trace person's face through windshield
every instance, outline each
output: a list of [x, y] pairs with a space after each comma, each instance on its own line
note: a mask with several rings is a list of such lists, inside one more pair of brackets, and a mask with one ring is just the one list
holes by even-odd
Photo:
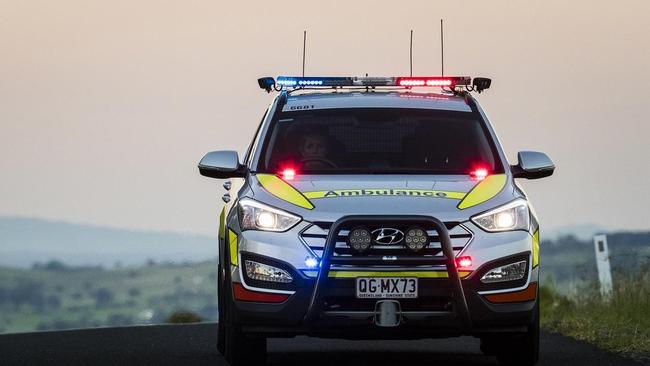
[[303, 136], [300, 146], [300, 153], [303, 161], [310, 159], [323, 158], [327, 157], [328, 150], [327, 141], [325, 137], [321, 135], [315, 134], [311, 134]]
[[319, 169], [336, 167], [336, 165], [329, 160], [329, 144], [328, 140], [324, 135], [316, 133], [308, 133], [302, 137], [299, 146], [299, 152], [301, 156], [301, 161], [303, 168], [312, 169]]

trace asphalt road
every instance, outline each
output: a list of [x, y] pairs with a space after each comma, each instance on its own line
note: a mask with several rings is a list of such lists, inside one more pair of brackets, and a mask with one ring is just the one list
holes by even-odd
[[[0, 365], [161, 365], [228, 365], [216, 350], [216, 323], [191, 325], [168, 325], [94, 329], [0, 335]], [[270, 339], [268, 364], [289, 366], [344, 365], [374, 365], [496, 365], [496, 359], [480, 354], [478, 339], [467, 337], [437, 340], [401, 341], [357, 341], [333, 340], [300, 337], [293, 339]], [[540, 365], [568, 366], [597, 365], [640, 365], [635, 362], [601, 350], [589, 344], [555, 334], [542, 333]]]

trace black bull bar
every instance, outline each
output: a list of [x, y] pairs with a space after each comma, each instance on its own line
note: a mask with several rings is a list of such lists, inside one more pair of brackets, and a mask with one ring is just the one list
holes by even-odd
[[[314, 322], [320, 317], [324, 298], [328, 287], [330, 269], [332, 265], [425, 265], [445, 265], [451, 285], [453, 306], [453, 313], [459, 318], [466, 329], [471, 328], [471, 320], [464, 292], [457, 268], [454, 252], [449, 233], [444, 223], [435, 217], [419, 215], [352, 215], [342, 217], [333, 224], [328, 233], [320, 263], [320, 267], [309, 305], [305, 317], [306, 324], [310, 324]], [[413, 255], [398, 256], [387, 261], [381, 256], [338, 257], [333, 255], [339, 233], [342, 229], [365, 225], [391, 224], [395, 223], [428, 225], [432, 226], [437, 232], [441, 245], [443, 257], [435, 258]]]

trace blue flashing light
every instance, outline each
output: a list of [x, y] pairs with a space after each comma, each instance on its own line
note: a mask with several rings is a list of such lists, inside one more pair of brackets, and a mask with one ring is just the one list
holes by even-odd
[[305, 259], [305, 263], [306, 267], [311, 269], [316, 268], [319, 266], [319, 260], [311, 256], [310, 256]]
[[312, 86], [320, 86], [324, 83], [323, 82], [322, 80], [299, 80], [298, 83], [298, 85]]
[[297, 84], [297, 80], [293, 79], [294, 78], [278, 77], [276, 83], [281, 86], [296, 86]]
[[276, 84], [283, 87], [332, 87], [349, 86], [353, 85], [351, 78], [345, 77], [296, 77], [278, 76]]

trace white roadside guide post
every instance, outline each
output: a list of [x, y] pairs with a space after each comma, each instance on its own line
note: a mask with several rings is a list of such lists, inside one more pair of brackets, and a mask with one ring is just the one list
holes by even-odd
[[600, 291], [603, 298], [607, 300], [611, 298], [613, 288], [610, 264], [609, 259], [609, 254], [606, 235], [594, 235], [594, 242], [599, 280], [600, 284]]

